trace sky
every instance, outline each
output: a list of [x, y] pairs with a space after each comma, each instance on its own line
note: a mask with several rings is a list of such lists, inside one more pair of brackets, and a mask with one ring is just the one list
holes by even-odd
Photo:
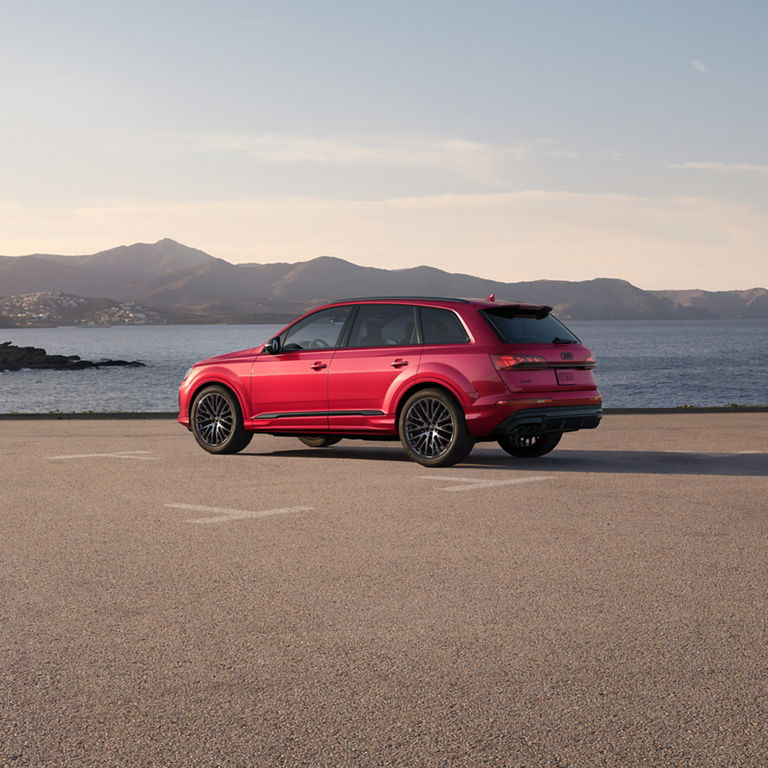
[[570, 0], [216, 0], [133, 0], [129, 3], [94, 0], [0, 0], [0, 255], [40, 253], [87, 254], [125, 244], [170, 238], [232, 262], [300, 262], [326, 254], [364, 265], [397, 269], [423, 265], [500, 280], [622, 278], [644, 289], [744, 289], [768, 285], [768, 6], [765, 0]]

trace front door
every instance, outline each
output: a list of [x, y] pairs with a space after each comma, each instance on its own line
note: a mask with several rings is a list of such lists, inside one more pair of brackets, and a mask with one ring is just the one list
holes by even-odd
[[321, 310], [301, 319], [281, 334], [281, 351], [274, 355], [263, 353], [255, 358], [251, 378], [251, 416], [254, 429], [275, 432], [311, 432], [328, 430], [328, 373], [346, 320], [351, 310], [349, 305]]

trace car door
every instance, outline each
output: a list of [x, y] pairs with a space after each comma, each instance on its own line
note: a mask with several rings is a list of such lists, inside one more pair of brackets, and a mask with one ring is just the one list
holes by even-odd
[[328, 380], [329, 428], [331, 432], [380, 431], [391, 430], [394, 420], [394, 407], [398, 394], [417, 373], [421, 351], [415, 319], [415, 308], [407, 304], [366, 304], [358, 306], [347, 341], [335, 354], [332, 361]]
[[280, 335], [280, 351], [276, 354], [262, 353], [255, 358], [251, 378], [251, 416], [254, 429], [273, 432], [299, 432], [328, 431], [328, 372], [346, 321], [351, 312], [352, 306], [340, 306], [320, 310], [299, 320]]

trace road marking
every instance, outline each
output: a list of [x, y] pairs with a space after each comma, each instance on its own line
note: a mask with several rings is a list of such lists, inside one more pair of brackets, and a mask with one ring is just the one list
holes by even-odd
[[698, 456], [702, 458], [710, 458], [715, 459], [719, 458], [746, 455], [762, 455], [763, 452], [759, 451], [716, 452], [705, 452], [690, 450], [660, 450], [661, 453], [688, 455]]
[[421, 479], [448, 481], [461, 483], [461, 485], [455, 486], [447, 486], [439, 488], [437, 490], [453, 492], [459, 491], [476, 490], [487, 488], [520, 484], [553, 480], [554, 476], [533, 476], [517, 478], [497, 480], [481, 480], [473, 478], [459, 477], [454, 476], [448, 477], [432, 475], [422, 475]]
[[49, 456], [48, 459], [53, 460], [61, 460], [90, 458], [112, 458], [142, 460], [155, 460], [158, 458], [151, 455], [151, 451], [137, 450], [132, 451], [122, 451], [107, 453], [94, 453], [69, 455]]
[[225, 522], [242, 519], [258, 518], [313, 510], [313, 507], [290, 507], [255, 511], [234, 509], [178, 503], [174, 504], [166, 504], [165, 507], [200, 512], [215, 513], [212, 517], [186, 519], [185, 522], [200, 524], [208, 524]]

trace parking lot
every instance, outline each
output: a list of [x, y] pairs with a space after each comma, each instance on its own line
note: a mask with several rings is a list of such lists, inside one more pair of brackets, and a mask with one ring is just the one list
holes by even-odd
[[535, 460], [514, 460], [491, 443], [478, 445], [467, 460], [449, 469], [431, 470], [407, 460], [399, 444], [347, 441], [326, 449], [307, 449], [294, 438], [256, 436], [244, 453], [233, 456], [206, 455], [187, 431], [171, 420], [0, 420], [0, 767], [33, 766], [651, 766], [768, 766], [768, 413], [737, 413], [608, 415], [598, 429], [566, 435], [554, 453]]

